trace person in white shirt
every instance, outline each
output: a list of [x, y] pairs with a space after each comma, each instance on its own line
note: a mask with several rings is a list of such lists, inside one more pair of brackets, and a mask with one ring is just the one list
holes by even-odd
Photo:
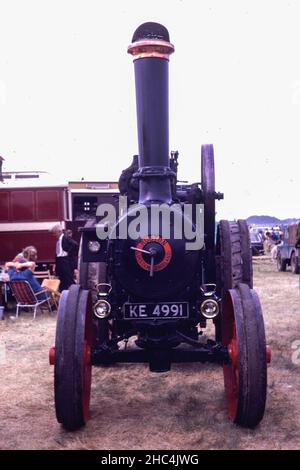
[[70, 255], [78, 245], [74, 240], [64, 234], [61, 225], [55, 225], [51, 231], [57, 240], [56, 247], [56, 274], [60, 280], [60, 291], [69, 289], [70, 285], [74, 284], [72, 263], [72, 259]]

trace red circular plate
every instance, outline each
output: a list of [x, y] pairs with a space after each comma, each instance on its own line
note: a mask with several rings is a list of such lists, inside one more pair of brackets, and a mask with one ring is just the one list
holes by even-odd
[[[142, 249], [150, 242], [155, 242], [159, 244], [164, 249], [164, 254], [163, 258], [159, 263], [154, 265], [154, 271], [160, 271], [166, 268], [170, 262], [172, 257], [172, 250], [169, 242], [165, 239], [158, 236], [151, 236], [142, 239], [137, 243], [137, 248]], [[140, 267], [146, 271], [150, 271], [151, 267], [150, 263], [145, 260], [142, 252], [136, 251], [135, 254], [136, 260]]]

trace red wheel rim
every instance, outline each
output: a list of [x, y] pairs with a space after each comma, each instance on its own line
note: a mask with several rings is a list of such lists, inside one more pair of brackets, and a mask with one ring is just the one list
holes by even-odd
[[223, 305], [222, 326], [222, 342], [225, 347], [227, 345], [230, 362], [223, 365], [224, 383], [229, 417], [233, 422], [237, 414], [239, 392], [240, 376], [238, 354], [239, 349], [236, 325], [235, 320], [233, 303], [231, 297], [228, 292]]
[[262, 420], [265, 409], [267, 382], [267, 373], [266, 369], [267, 357], [266, 344], [263, 319], [258, 297], [254, 290], [250, 289], [248, 285], [240, 283], [237, 288], [228, 290], [225, 295], [222, 304], [222, 344], [227, 347], [229, 359], [228, 363], [223, 365], [225, 390], [229, 417], [235, 423], [242, 426], [253, 428]]
[[228, 351], [231, 363], [223, 365], [224, 380], [225, 384], [225, 390], [228, 406], [228, 411], [230, 419], [233, 420], [235, 419], [237, 412], [238, 401], [239, 385], [239, 371], [237, 353], [238, 355], [238, 344], [236, 332], [236, 328], [234, 328], [233, 336], [228, 346]]

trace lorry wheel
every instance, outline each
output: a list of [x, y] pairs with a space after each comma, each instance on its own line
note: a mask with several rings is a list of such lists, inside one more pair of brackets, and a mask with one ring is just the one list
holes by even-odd
[[63, 291], [60, 301], [58, 310], [55, 347], [54, 379], [55, 404], [57, 420], [68, 430], [76, 430], [82, 426], [87, 422], [89, 414], [90, 393], [91, 387], [91, 354], [92, 332], [92, 305], [91, 294], [77, 285], [72, 285], [68, 291]]
[[215, 179], [214, 156], [214, 152], [213, 145], [209, 144], [210, 145], [202, 145], [201, 150], [201, 184], [204, 206], [204, 229], [205, 235], [204, 239], [205, 245], [205, 270], [207, 282], [215, 282], [215, 258], [214, 254], [215, 246]]
[[265, 409], [267, 382], [267, 351], [263, 318], [259, 300], [255, 291], [250, 289], [246, 284], [240, 284], [235, 289], [231, 289], [227, 292], [223, 301], [222, 332], [222, 344], [228, 348], [230, 362], [223, 365], [225, 391], [229, 417], [234, 423], [246, 427], [253, 428], [260, 422], [263, 417]]
[[291, 266], [291, 270], [293, 274], [299, 274], [298, 258], [297, 257], [295, 252], [293, 251], [292, 255], [291, 256], [291, 260], [290, 264]]
[[282, 271], [282, 272], [286, 271], [286, 268], [287, 264], [285, 259], [283, 259], [280, 252], [278, 252], [276, 259], [277, 269], [278, 271]]

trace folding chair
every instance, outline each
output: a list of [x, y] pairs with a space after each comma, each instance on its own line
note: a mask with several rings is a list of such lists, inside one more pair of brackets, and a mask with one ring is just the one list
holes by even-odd
[[43, 271], [34, 271], [34, 274], [37, 279], [49, 279], [50, 277], [50, 270], [45, 270]]
[[50, 296], [43, 300], [38, 300], [37, 296], [42, 293], [48, 293], [47, 289], [43, 289], [35, 294], [32, 288], [28, 281], [24, 280], [13, 280], [9, 282], [13, 294], [17, 302], [16, 318], [18, 318], [20, 308], [33, 308], [33, 320], [36, 316], [37, 308], [44, 304], [47, 304], [49, 309], [50, 313], [52, 313], [52, 309], [50, 301]]
[[50, 294], [56, 309], [58, 308], [58, 305], [61, 293], [57, 290], [59, 289], [60, 281], [59, 279], [44, 279], [41, 285], [42, 288], [47, 289], [47, 292], [48, 290]]

